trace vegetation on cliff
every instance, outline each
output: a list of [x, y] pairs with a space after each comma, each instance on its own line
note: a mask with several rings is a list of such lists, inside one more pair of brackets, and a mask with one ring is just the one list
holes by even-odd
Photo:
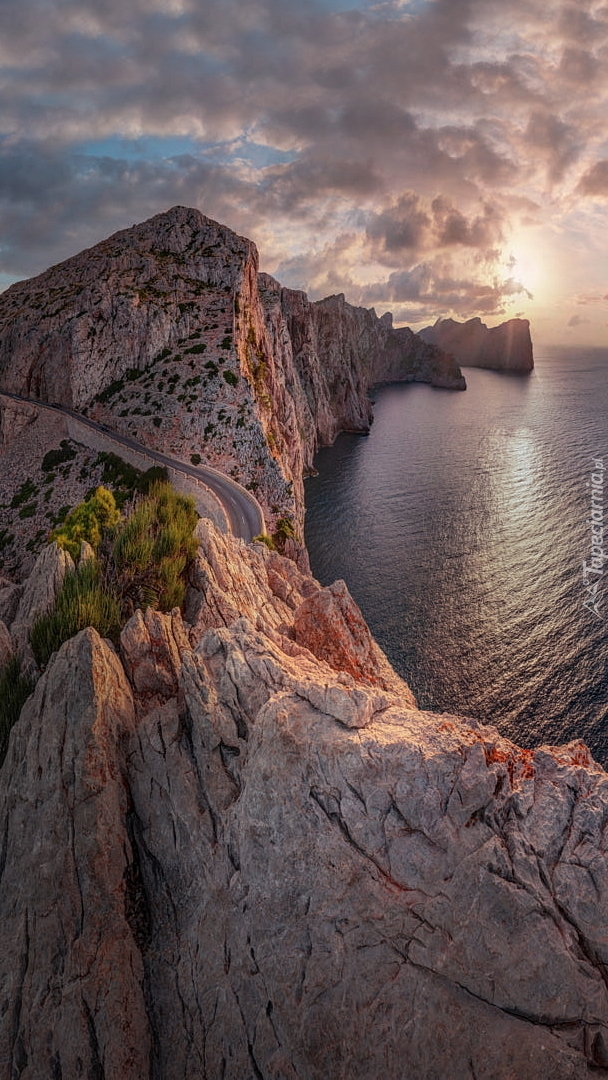
[[126, 517], [121, 519], [112, 493], [102, 487], [68, 514], [61, 528], [51, 536], [77, 559], [83, 539], [90, 544], [95, 554], [84, 560], [66, 576], [52, 611], [39, 618], [32, 628], [30, 639], [36, 662], [43, 667], [61, 644], [86, 627], [93, 626], [102, 636], [118, 642], [121, 627], [137, 607], [151, 607], [166, 611], [182, 605], [185, 592], [185, 572], [196, 551], [197, 544], [193, 532], [198, 517], [193, 499], [179, 495], [167, 482], [157, 482]]

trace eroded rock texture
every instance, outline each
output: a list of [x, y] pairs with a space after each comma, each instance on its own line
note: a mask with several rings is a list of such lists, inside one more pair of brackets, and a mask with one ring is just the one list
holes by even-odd
[[262, 544], [246, 548], [202, 522], [184, 624], [179, 615], [137, 614], [124, 630], [120, 656], [90, 629], [62, 646], [13, 730], [0, 786], [0, 1077], [152, 1077], [156, 1080], [375, 1080], [379, 1077], [464, 1080], [574, 1080], [608, 1073], [608, 778], [581, 744], [525, 752], [474, 721], [418, 711], [409, 690], [384, 662], [377, 667], [364, 622], [343, 584], [326, 590]]

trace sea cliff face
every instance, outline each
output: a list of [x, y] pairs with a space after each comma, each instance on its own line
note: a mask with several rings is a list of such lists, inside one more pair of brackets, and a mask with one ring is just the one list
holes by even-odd
[[[0, 388], [73, 407], [145, 444], [187, 457], [197, 452], [204, 461], [234, 475], [256, 492], [270, 522], [287, 513], [303, 531], [303, 475], [311, 469], [315, 450], [332, 441], [342, 428], [369, 431], [371, 408], [366, 391], [375, 383], [390, 380], [416, 380], [463, 390], [465, 382], [456, 362], [406, 329], [393, 330], [390, 315], [379, 319], [372, 310], [354, 308], [340, 295], [312, 304], [304, 294], [283, 289], [268, 275], [258, 273], [258, 255], [254, 244], [192, 209], [178, 207], [118, 234], [31, 280], [14, 285], [0, 296]], [[5, 441], [11, 428], [7, 420], [1, 430]]]
[[439, 319], [435, 324], [420, 331], [420, 337], [450, 354], [462, 366], [486, 368], [494, 370], [526, 373], [533, 369], [533, 350], [528, 319], [515, 318], [490, 329], [477, 317], [463, 323], [458, 323], [451, 319]]
[[[343, 582], [324, 589], [294, 563], [258, 543], [247, 547], [202, 520], [184, 615], [137, 611], [124, 628], [118, 652], [91, 630], [84, 630], [55, 653], [13, 730], [0, 778], [0, 1078], [57, 1076], [230, 1080], [374, 1080], [378, 1077], [574, 1080], [608, 1072], [607, 920], [608, 910], [608, 779], [581, 743], [525, 752], [474, 720], [419, 711], [410, 691], [381, 655]], [[24, 620], [58, 588], [59, 557], [51, 548], [18, 598], [0, 593], [13, 649], [19, 650]]]

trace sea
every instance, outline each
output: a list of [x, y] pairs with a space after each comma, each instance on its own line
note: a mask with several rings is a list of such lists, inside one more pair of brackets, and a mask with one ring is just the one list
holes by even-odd
[[[306, 538], [313, 574], [324, 584], [344, 578], [383, 651], [415, 692], [420, 708], [478, 718], [526, 748], [583, 738], [598, 761], [608, 768], [608, 559], [608, 442], [608, 349], [539, 349], [532, 374], [516, 375], [466, 368], [467, 392], [447, 391], [420, 384], [393, 384], [373, 390], [374, 420], [369, 436], [342, 433], [331, 448], [320, 450], [314, 462], [319, 474], [306, 480]], [[606, 525], [606, 541], [597, 546], [602, 511]]]

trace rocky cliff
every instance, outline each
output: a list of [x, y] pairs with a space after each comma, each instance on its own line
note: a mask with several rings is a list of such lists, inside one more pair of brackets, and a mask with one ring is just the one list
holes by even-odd
[[[423, 1080], [572, 1080], [608, 1074], [608, 778], [580, 744], [524, 752], [475, 720], [418, 711], [412, 696], [379, 651], [343, 582], [324, 589], [275, 551], [224, 537], [202, 519], [184, 616], [137, 612], [124, 628], [119, 652], [87, 629], [55, 653], [13, 730], [0, 780], [0, 1078], [119, 1077], [124, 1080], [372, 1080], [413, 1076]], [[17, 649], [23, 624], [57, 587], [59, 556], [50, 549], [19, 596], [1, 586], [0, 605]]]
[[[373, 311], [350, 306], [341, 295], [313, 304], [304, 294], [282, 289], [272, 278], [258, 273], [258, 256], [254, 244], [192, 209], [178, 207], [118, 234], [31, 280], [14, 285], [0, 296], [0, 388], [75, 408], [148, 445], [189, 457], [192, 453], [234, 475], [256, 492], [271, 523], [281, 516], [291, 517], [301, 532], [303, 516], [303, 476], [311, 467], [316, 448], [333, 440], [342, 427], [366, 432], [372, 419], [367, 390], [376, 382], [396, 379], [425, 381], [444, 387], [464, 389], [464, 378], [454, 361], [406, 329], [393, 330], [390, 315], [379, 319]], [[12, 426], [6, 422], [0, 428], [6, 442]]]
[[[343, 582], [324, 588], [291, 560], [259, 543], [247, 546], [201, 519], [183, 612], [135, 611], [116, 646], [85, 629], [53, 655], [12, 729], [0, 773], [0, 1080], [86, 1077], [131, 1080], [403, 1080], [576, 1080], [608, 1073], [608, 778], [582, 743], [524, 752], [478, 720], [424, 712], [381, 653]], [[259, 273], [254, 247], [193, 211], [177, 208], [4, 295], [1, 380], [5, 387], [64, 401], [158, 444], [241, 470], [275, 512], [300, 511], [301, 475], [311, 465], [313, 449], [345, 427], [365, 431], [370, 419], [367, 387], [379, 381], [404, 378], [461, 386], [454, 363], [415, 336], [336, 296], [316, 303]], [[35, 676], [28, 638], [33, 621], [51, 606], [71, 563], [54, 544], [43, 549], [27, 581], [0, 580], [0, 679], [16, 658]], [[1, 429], [6, 442], [24, 441], [38, 421], [16, 407]], [[77, 459], [68, 445], [60, 469]]]
[[528, 320], [516, 318], [489, 329], [478, 317], [463, 323], [458, 323], [451, 319], [439, 319], [435, 324], [420, 331], [420, 337], [450, 354], [462, 366], [486, 368], [501, 371], [528, 372], [533, 369], [533, 350]]

